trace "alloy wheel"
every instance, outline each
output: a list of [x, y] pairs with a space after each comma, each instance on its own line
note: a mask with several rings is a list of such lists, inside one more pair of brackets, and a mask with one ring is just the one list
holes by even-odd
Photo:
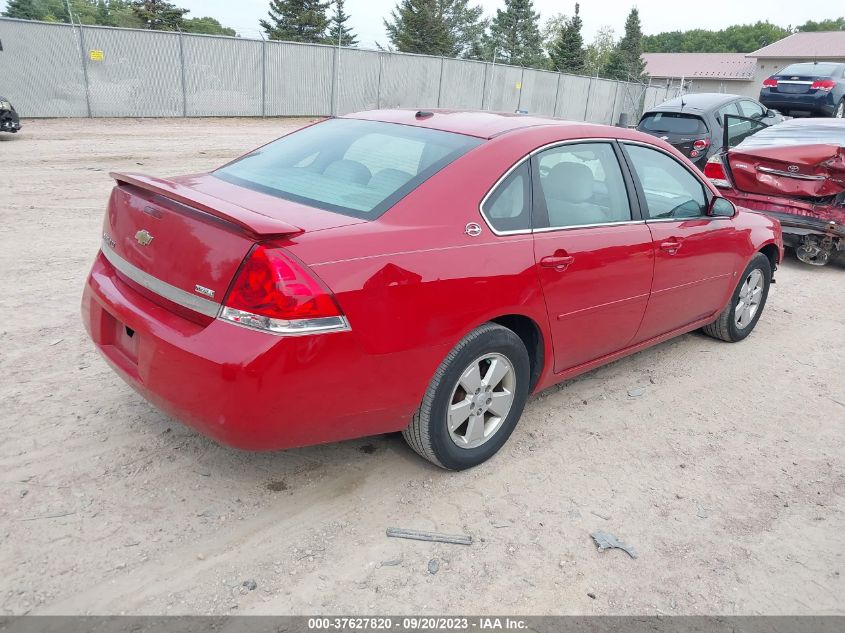
[[466, 449], [476, 448], [487, 442], [501, 427], [513, 405], [516, 383], [516, 373], [512, 364], [505, 356], [497, 353], [489, 353], [475, 360], [463, 371], [452, 393], [447, 414], [448, 434], [456, 446]]
[[753, 320], [759, 308], [763, 293], [765, 283], [762, 271], [758, 269], [754, 269], [748, 275], [741, 286], [734, 313], [734, 321], [737, 329], [742, 330], [748, 326]]

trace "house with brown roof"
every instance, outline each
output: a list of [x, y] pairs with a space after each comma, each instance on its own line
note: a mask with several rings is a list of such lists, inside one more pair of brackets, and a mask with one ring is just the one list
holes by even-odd
[[799, 32], [750, 53], [645, 53], [643, 57], [651, 82], [680, 89], [682, 81], [686, 92], [717, 92], [737, 94], [754, 98], [758, 97], [763, 80], [790, 64], [803, 61], [832, 61], [845, 62], [845, 31], [826, 32]]

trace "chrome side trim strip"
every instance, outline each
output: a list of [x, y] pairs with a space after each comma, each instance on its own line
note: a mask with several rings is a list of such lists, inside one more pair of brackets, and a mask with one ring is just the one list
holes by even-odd
[[761, 172], [774, 175], [787, 177], [795, 179], [815, 181], [824, 180], [826, 176], [816, 175], [807, 175], [779, 170], [758, 165], [757, 170]]
[[622, 226], [641, 225], [647, 223], [643, 220], [630, 220], [626, 221], [620, 221], [575, 225], [548, 227], [534, 229], [534, 233], [545, 233], [563, 231], [574, 230], [588, 228]]
[[213, 318], [217, 316], [220, 310], [220, 304], [195, 295], [169, 284], [149, 274], [130, 263], [117, 254], [109, 244], [104, 240], [101, 245], [101, 251], [112, 266], [132, 281], [152, 292], [176, 304]]

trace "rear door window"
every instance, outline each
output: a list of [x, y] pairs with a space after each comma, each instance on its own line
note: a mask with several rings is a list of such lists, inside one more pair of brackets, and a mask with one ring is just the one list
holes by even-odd
[[666, 133], [686, 135], [691, 135], [706, 134], [708, 130], [703, 120], [697, 116], [680, 113], [658, 112], [653, 112], [645, 114], [638, 126], [638, 130], [654, 133]]
[[626, 150], [635, 173], [639, 180], [645, 196], [649, 219], [685, 219], [706, 215], [707, 201], [704, 186], [693, 174], [676, 160], [661, 151], [637, 145], [626, 144]]
[[214, 176], [238, 185], [274, 196], [365, 219], [376, 218], [435, 173], [484, 141], [470, 136], [398, 124], [348, 119], [332, 119], [303, 129], [271, 143], [213, 172]]
[[764, 109], [758, 104], [750, 100], [745, 99], [739, 102], [740, 114], [745, 117], [749, 118], [758, 119], [762, 118], [765, 113]]

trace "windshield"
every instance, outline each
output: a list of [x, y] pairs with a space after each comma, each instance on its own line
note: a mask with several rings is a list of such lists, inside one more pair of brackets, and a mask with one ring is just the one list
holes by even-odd
[[639, 131], [681, 134], [706, 134], [707, 130], [703, 120], [696, 116], [678, 113], [658, 112], [654, 113], [647, 113], [641, 121], [638, 127]]
[[782, 76], [786, 75], [793, 76], [832, 77], [841, 67], [841, 65], [830, 63], [800, 63], [790, 65], [776, 74]]
[[214, 176], [238, 185], [282, 198], [365, 219], [375, 219], [432, 175], [483, 141], [469, 136], [397, 124], [347, 119], [330, 119], [279, 139], [213, 172]]

